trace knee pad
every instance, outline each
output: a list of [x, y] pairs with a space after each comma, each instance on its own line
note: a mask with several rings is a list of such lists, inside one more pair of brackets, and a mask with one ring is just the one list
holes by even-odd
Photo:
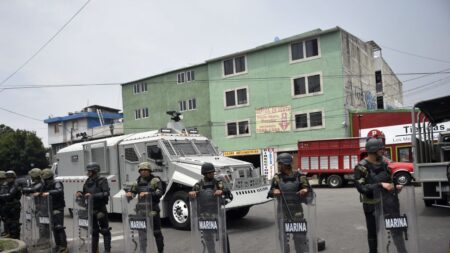
[[55, 225], [54, 228], [55, 231], [60, 231], [65, 229], [65, 227], [61, 225], [57, 224], [59, 225]]
[[103, 235], [110, 233], [111, 228], [109, 227], [107, 228], [102, 228], [100, 229], [100, 233]]
[[105, 213], [101, 212], [98, 212], [96, 215], [97, 219], [100, 220], [104, 218], [105, 218]]

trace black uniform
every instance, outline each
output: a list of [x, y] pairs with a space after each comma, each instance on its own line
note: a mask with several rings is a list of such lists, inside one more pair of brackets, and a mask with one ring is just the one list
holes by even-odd
[[16, 239], [20, 239], [20, 217], [21, 205], [20, 200], [22, 195], [21, 190], [19, 185], [18, 185], [14, 181], [10, 182], [6, 182], [0, 186], [0, 199], [3, 203], [2, 206], [3, 210], [5, 230], [9, 235], [9, 237]]
[[64, 192], [63, 184], [60, 182], [53, 179], [48, 179], [50, 180], [45, 180], [43, 185], [42, 192], [48, 192], [52, 202], [52, 227], [54, 235], [55, 243], [58, 248], [61, 249], [67, 248], [67, 242], [65, 229], [64, 224], [64, 209], [65, 205]]
[[[198, 201], [202, 201], [203, 205], [199, 206], [198, 214], [200, 219], [216, 219], [215, 215], [217, 214], [217, 206], [216, 197], [213, 195], [216, 190], [222, 190], [224, 198], [223, 199], [224, 201], [231, 198], [231, 194], [228, 189], [225, 188], [223, 182], [215, 178], [210, 181], [206, 176], [194, 185], [192, 191], [197, 192]], [[214, 253], [215, 251], [214, 237], [215, 233], [214, 231], [208, 231], [204, 230], [202, 235], [206, 245], [206, 249], [208, 253]], [[230, 249], [228, 237], [228, 232], [227, 235], [227, 249], [230, 253]]]
[[[139, 194], [143, 192], [149, 192], [150, 196], [151, 203], [152, 209], [150, 215], [153, 217], [153, 232], [157, 246], [158, 252], [163, 252], [164, 248], [164, 239], [163, 235], [161, 231], [161, 225], [160, 212], [159, 205], [160, 199], [164, 193], [164, 189], [160, 178], [152, 175], [146, 178], [140, 176], [137, 180], [132, 186], [130, 191], [134, 194], [138, 196], [138, 203], [136, 207], [138, 213], [142, 213], [143, 211], [145, 216], [150, 214], [146, 213], [146, 201], [150, 198], [139, 198]], [[141, 252], [145, 252], [145, 248], [147, 247], [147, 242], [146, 231], [139, 230], [139, 237], [141, 249]]]
[[97, 252], [98, 248], [99, 238], [99, 233], [103, 234], [104, 241], [104, 245], [105, 251], [110, 251], [111, 247], [111, 234], [109, 225], [108, 216], [106, 205], [108, 204], [110, 194], [110, 190], [107, 179], [96, 175], [96, 176], [88, 178], [83, 186], [83, 197], [86, 193], [90, 193], [93, 200], [93, 215], [92, 250], [93, 252]]
[[[396, 189], [390, 193], [382, 187], [381, 183], [392, 183], [391, 172], [384, 160], [377, 164], [372, 163], [365, 159], [364, 159], [359, 162], [354, 171], [354, 182], [357, 189], [361, 195], [360, 197], [364, 210], [368, 235], [368, 241], [370, 253], [377, 253], [377, 236], [376, 223], [375, 206], [380, 204], [380, 199], [378, 199], [374, 196], [375, 191], [379, 191], [383, 200], [383, 211], [385, 215], [390, 215], [399, 216], [399, 202]], [[398, 252], [401, 253], [406, 252], [404, 241], [402, 237], [401, 231], [392, 231], [392, 236]]]
[[[284, 220], [293, 222], [304, 218], [303, 209], [297, 192], [303, 189], [307, 189], [311, 192], [310, 186], [307, 177], [298, 172], [293, 172], [289, 175], [282, 173], [278, 173], [274, 176], [272, 180], [271, 187], [268, 193], [268, 197], [274, 198], [273, 191], [275, 189], [281, 190], [282, 196], [281, 194], [282, 202], [283, 212], [285, 216]], [[306, 234], [302, 233], [294, 233], [293, 236], [295, 250], [299, 253], [304, 252], [308, 250], [307, 243]], [[280, 240], [284, 242], [285, 252], [289, 252], [289, 237], [280, 234]]]

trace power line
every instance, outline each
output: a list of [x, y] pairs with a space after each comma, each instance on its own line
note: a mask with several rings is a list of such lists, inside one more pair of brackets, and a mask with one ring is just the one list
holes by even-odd
[[450, 61], [439, 59], [431, 57], [421, 55], [400, 50], [385, 46], [386, 45], [380, 45], [384, 48], [400, 53], [412, 56], [429, 60], [445, 63], [449, 63], [450, 65]]
[[[42, 88], [53, 88], [76, 87], [101, 86], [112, 86], [121, 85], [124, 83], [116, 82], [109, 83], [101, 83], [59, 84], [43, 84], [14, 85], [4, 87], [3, 90], [33, 89]], [[257, 81], [267, 81], [281, 79], [292, 79], [296, 77], [289, 77], [279, 76], [277, 77], [266, 77], [244, 78], [217, 79], [198, 79], [191, 82], [193, 83], [183, 84], [185, 83], [179, 85], [188, 85], [198, 83], [221, 82], [234, 82]], [[450, 74], [450, 69], [440, 70], [442, 71], [430, 72], [426, 72], [404, 73], [381, 74], [386, 76], [399, 75], [420, 75], [422, 76], [402, 81], [404, 82], [393, 83], [389, 84], [392, 85], [402, 83], [418, 79], [427, 76], [443, 74]], [[321, 77], [329, 79], [334, 78], [355, 77], [370, 76], [374, 76], [374, 74], [348, 74], [346, 75], [320, 75]], [[148, 84], [175, 84], [178, 82], [175, 80], [173, 81], [144, 81]]]
[[[18, 68], [0, 83], [0, 86], [4, 84], [6, 82], [18, 72], [23, 68], [35, 57], [48, 45], [68, 26], [71, 22], [87, 5], [90, 1], [91, 0], [87, 0], [86, 2], [62, 27], [42, 46]], [[0, 92], [3, 91], [2, 89]]]
[[26, 115], [12, 111], [4, 108], [0, 107], [0, 110], [2, 110], [16, 115], [26, 118], [33, 120], [38, 121], [42, 123], [42, 120]]

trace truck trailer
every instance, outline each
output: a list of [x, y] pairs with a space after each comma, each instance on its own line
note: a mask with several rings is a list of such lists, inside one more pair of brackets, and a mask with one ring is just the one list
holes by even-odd
[[165, 128], [157, 130], [131, 134], [73, 144], [58, 151], [57, 156], [57, 162], [53, 165], [58, 180], [64, 183], [66, 203], [70, 213], [72, 209], [73, 193], [81, 189], [87, 178], [85, 166], [90, 162], [97, 162], [101, 168], [100, 175], [107, 178], [111, 189], [110, 200], [108, 206], [109, 213], [122, 213], [121, 198], [125, 191], [139, 176], [137, 165], [142, 162], [147, 162], [151, 164], [153, 174], [161, 178], [166, 190], [160, 202], [160, 214], [162, 218], [168, 217], [175, 228], [188, 230], [190, 221], [188, 193], [196, 182], [202, 178], [201, 171], [201, 165], [206, 162], [214, 164], [216, 171], [216, 177], [224, 181], [230, 190], [233, 197], [232, 201], [226, 205], [228, 215], [235, 218], [241, 218], [247, 214], [251, 206], [264, 203], [269, 201], [266, 197], [270, 187], [258, 168], [256, 168], [250, 163], [222, 156], [209, 139], [200, 135], [195, 129], [185, 129], [177, 114]]
[[[344, 185], [353, 178], [353, 169], [361, 159], [367, 156], [365, 149], [366, 138], [358, 137], [350, 137], [348, 138], [343, 138], [300, 141], [298, 143], [298, 167], [300, 171], [308, 176], [317, 176], [319, 184], [326, 183], [329, 187], [336, 188], [340, 187]], [[385, 158], [392, 173], [393, 178], [400, 184], [405, 184], [410, 183], [413, 178], [413, 164], [405, 162], [394, 162]]]
[[436, 206], [450, 208], [450, 187], [449, 183], [450, 179], [450, 129], [445, 129], [441, 123], [450, 122], [450, 96], [446, 96], [416, 103], [412, 110], [413, 133], [414, 167], [417, 181], [421, 182], [423, 191], [423, 199], [426, 206]]

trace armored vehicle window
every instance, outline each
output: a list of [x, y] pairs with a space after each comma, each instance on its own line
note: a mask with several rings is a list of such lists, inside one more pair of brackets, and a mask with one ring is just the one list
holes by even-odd
[[125, 148], [125, 158], [126, 160], [131, 162], [135, 162], [139, 161], [138, 157], [134, 149], [135, 148]]
[[172, 145], [179, 155], [197, 155], [197, 153], [193, 146], [191, 142], [187, 141], [180, 142], [178, 141], [171, 141]]
[[194, 143], [201, 154], [210, 155], [218, 155], [216, 151], [209, 141], [194, 141]]
[[170, 141], [163, 141], [163, 142], [169, 153], [169, 154], [173, 156], [176, 155], [175, 151], [174, 151], [169, 142]]
[[148, 158], [157, 160], [158, 159], [163, 159], [161, 151], [156, 145], [149, 145], [151, 146], [147, 146], [147, 156]]

